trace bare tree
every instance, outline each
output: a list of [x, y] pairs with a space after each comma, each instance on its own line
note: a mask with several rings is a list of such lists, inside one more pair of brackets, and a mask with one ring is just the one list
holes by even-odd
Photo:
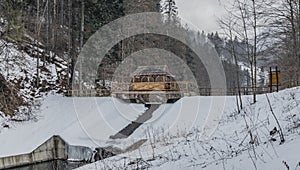
[[[37, 35], [36, 42], [37, 40], [37, 39], [40, 35], [40, 30], [41, 26], [40, 19], [40, 0], [37, 0], [37, 5], [36, 20], [36, 29], [35, 27]], [[37, 71], [36, 74], [37, 78], [36, 79], [36, 87], [39, 87], [39, 77], [40, 77], [39, 73], [40, 57], [38, 52], [36, 58], [37, 59], [36, 70]], [[37, 45], [37, 42], [36, 43]]]
[[258, 42], [257, 33], [257, 20], [256, 5], [256, 0], [252, 0], [252, 4], [253, 20], [253, 25], [252, 23], [254, 37], [253, 44], [253, 55], [252, 53], [253, 69], [254, 69], [253, 72], [252, 82], [253, 96], [253, 103], [257, 102], [256, 101], [256, 95], [257, 77], [257, 46]]
[[219, 19], [219, 24], [220, 26], [223, 30], [225, 34], [225, 36], [229, 38], [230, 43], [230, 49], [227, 49], [230, 53], [232, 57], [235, 64], [235, 73], [237, 93], [238, 97], [237, 104], [238, 113], [243, 108], [243, 104], [241, 95], [240, 78], [239, 78], [240, 76], [238, 62], [238, 56], [234, 42], [234, 33], [235, 35], [237, 34], [235, 29], [236, 25], [236, 22], [233, 16], [234, 14], [229, 11], [227, 11], [229, 16]]
[[270, 20], [268, 24], [273, 40], [273, 48], [274, 54], [280, 61], [281, 69], [283, 76], [284, 81], [296, 80], [299, 81], [300, 75], [300, 15], [300, 0], [282, 0], [278, 3], [273, 3], [273, 5], [270, 5], [268, 13], [269, 19]]
[[[57, 0], [53, 0], [53, 7], [52, 5], [53, 11], [52, 27], [51, 47], [51, 51], [55, 51], [54, 52], [56, 51], [57, 35]], [[54, 57], [53, 55], [52, 57]]]
[[[82, 49], [84, 41], [84, 31], [85, 15], [84, 13], [85, 9], [84, 0], [81, 0], [81, 21], [80, 36], [80, 50]], [[82, 78], [82, 74], [81, 72], [82, 68], [82, 64], [80, 60], [80, 77], [79, 81], [80, 80], [79, 84], [80, 88], [79, 86], [80, 91], [82, 91], [82, 84], [81, 82]]]
[[263, 0], [250, 0], [252, 1], [244, 0], [235, 0], [230, 6], [227, 12], [229, 17], [231, 17], [229, 21], [220, 22], [222, 26], [226, 28], [227, 32], [227, 36], [232, 39], [233, 35], [237, 37], [240, 41], [244, 43], [244, 53], [239, 55], [246, 58], [249, 64], [251, 79], [251, 85], [253, 97], [253, 103], [257, 102], [256, 101], [257, 75], [257, 58], [264, 49], [265, 44], [264, 29], [263, 23], [265, 22], [264, 6], [267, 2]]
[[[70, 67], [71, 63], [71, 59], [72, 43], [72, 29], [71, 31], [72, 25], [72, 0], [68, 0], [68, 19], [69, 17], [68, 25], [69, 29], [68, 30], [68, 49], [67, 53], [69, 57], [68, 60], [68, 78], [70, 74], [72, 74]], [[70, 87], [72, 79], [70, 77], [68, 81], [68, 86]], [[72, 75], [71, 76], [72, 78]]]
[[[238, 9], [240, 13], [239, 19], [241, 20], [242, 24], [242, 29], [244, 33], [242, 36], [244, 40], [246, 47], [246, 52], [248, 60], [250, 65], [251, 79], [252, 88], [253, 98], [253, 103], [257, 102], [256, 101], [256, 48], [257, 43], [256, 27], [256, 15], [253, 16], [254, 20], [253, 24], [254, 36], [253, 34], [254, 38], [253, 45], [251, 45], [251, 40], [249, 37], [249, 35], [251, 31], [249, 27], [251, 27], [251, 23], [250, 25], [251, 20], [250, 11], [248, 1], [236, 0]], [[254, 5], [251, 7], [254, 7], [253, 12], [253, 14], [257, 14], [256, 13], [255, 7], [255, 2], [253, 2]], [[251, 0], [253, 1], [255, 0]]]

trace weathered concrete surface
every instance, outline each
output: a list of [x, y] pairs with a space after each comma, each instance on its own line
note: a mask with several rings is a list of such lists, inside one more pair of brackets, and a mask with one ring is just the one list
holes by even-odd
[[18, 167], [8, 168], [6, 169], [15, 170], [71, 170], [79, 167], [85, 165], [85, 163], [81, 162], [71, 162], [64, 160], [52, 160], [54, 161], [50, 161], [33, 164]]
[[72, 169], [84, 164], [92, 158], [93, 152], [90, 148], [82, 146], [73, 146], [64, 141], [61, 137], [57, 136], [53, 136], [48, 140], [41, 145], [31, 153], [19, 155], [0, 158], [0, 169], [20, 169], [24, 170], [37, 169], [57, 169], [59, 170]]
[[8, 157], [0, 158], [0, 169], [5, 169], [19, 166], [23, 166], [29, 164], [43, 162], [53, 160], [63, 159], [67, 159], [67, 145], [65, 141], [63, 140], [58, 136], [54, 136], [48, 140], [32, 152], [31, 153]]

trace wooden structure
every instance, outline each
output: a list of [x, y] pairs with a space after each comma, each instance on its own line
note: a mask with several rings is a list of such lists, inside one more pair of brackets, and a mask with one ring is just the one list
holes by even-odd
[[279, 87], [281, 83], [280, 78], [280, 71], [279, 71], [277, 66], [276, 66], [274, 71], [272, 68], [273, 67], [270, 67], [269, 78], [269, 82], [270, 92], [274, 91], [273, 90], [274, 85], [276, 88], [277, 93], [279, 91]]
[[[199, 88], [199, 95], [202, 96], [211, 96], [213, 93], [218, 96], [226, 94], [226, 96], [233, 96], [237, 94], [237, 88], [220, 89], [204, 88]], [[66, 96], [81, 97], [101, 97], [100, 92], [99, 94], [98, 90], [92, 89], [88, 89], [84, 90], [69, 90], [65, 92]], [[279, 91], [282, 90], [289, 88], [300, 86], [300, 82], [296, 80], [290, 80], [285, 82], [281, 82], [280, 86], [279, 87]], [[257, 87], [256, 88], [256, 94], [261, 94], [270, 93], [274, 91], [272, 87], [272, 91], [270, 91], [270, 86], [259, 86]], [[241, 94], [244, 95], [252, 95], [253, 93], [253, 88], [250, 86], [246, 87], [240, 87]], [[113, 83], [114, 90], [115, 89], [126, 89], [126, 87], [129, 87], [131, 83]], [[189, 82], [175, 82], [179, 85], [185, 87], [183, 88], [188, 88], [190, 84]]]
[[167, 66], [163, 65], [164, 66], [139, 66], [136, 70], [131, 76], [131, 83], [115, 82], [112, 83], [112, 96], [125, 100], [133, 102], [142, 103], [163, 103], [167, 102], [172, 103], [176, 101], [184, 96], [189, 96], [190, 94], [189, 88], [191, 83], [180, 81], [175, 81], [175, 76], [170, 73]]

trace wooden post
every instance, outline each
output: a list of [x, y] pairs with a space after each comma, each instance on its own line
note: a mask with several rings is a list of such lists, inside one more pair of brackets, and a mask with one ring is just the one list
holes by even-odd
[[273, 86], [272, 81], [272, 67], [270, 67], [269, 77], [270, 76], [269, 82], [270, 90], [270, 94], [272, 91], [272, 84]]
[[278, 71], [278, 67], [276, 65], [276, 81], [277, 93], [279, 90], [279, 80]]
[[189, 94], [189, 84], [190, 83], [186, 82], [186, 90]]

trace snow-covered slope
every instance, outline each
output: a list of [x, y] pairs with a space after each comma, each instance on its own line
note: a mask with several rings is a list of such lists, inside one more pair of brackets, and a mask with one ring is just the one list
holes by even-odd
[[[16, 106], [20, 109], [14, 111], [13, 110], [14, 114], [10, 113], [1, 113], [5, 109], [1, 108], [0, 112], [0, 116], [9, 115], [14, 117], [12, 118], [19, 121], [24, 120], [28, 120], [32, 118], [31, 114], [34, 107], [38, 105], [35, 100], [41, 96], [43, 92], [47, 92], [54, 89], [58, 90], [62, 87], [60, 84], [64, 75], [66, 68], [66, 62], [57, 56], [51, 53], [52, 57], [54, 58], [52, 62], [39, 60], [39, 87], [36, 86], [37, 82], [37, 50], [43, 58], [48, 57], [43, 52], [43, 50], [40, 46], [39, 48], [29, 44], [25, 39], [21, 44], [13, 43], [0, 39], [0, 73], [4, 78], [18, 94], [14, 94], [14, 96], [19, 95], [23, 100], [23, 106]], [[34, 39], [27, 35], [26, 38], [30, 41], [35, 42]], [[7, 95], [5, 91], [1, 91], [0, 95]]]
[[[212, 97], [196, 97], [184, 98], [174, 104], [169, 104], [161, 105], [153, 114], [152, 119], [145, 123], [127, 139], [121, 140], [112, 140], [108, 138], [115, 134], [136, 119], [140, 114], [144, 112], [146, 108], [141, 104], [128, 104], [114, 98], [69, 98], [61, 96], [53, 95], [45, 98], [41, 107], [35, 116], [37, 118], [31, 121], [22, 123], [10, 122], [9, 129], [4, 128], [0, 129], [0, 140], [4, 139], [0, 146], [0, 157], [25, 153], [29, 153], [53, 135], [59, 135], [71, 145], [87, 146], [92, 148], [97, 147], [112, 146], [124, 149], [139, 140], [147, 138], [146, 132], [151, 128], [151, 130], [166, 130], [163, 132], [172, 135], [177, 135], [195, 127], [202, 127], [208, 115], [211, 111], [210, 105], [214, 101]], [[29, 135], [34, 137], [28, 139]]]
[[[0, 127], [0, 157], [29, 153], [52, 136], [59, 135], [70, 144], [91, 147], [99, 147], [112, 146], [124, 149], [140, 139], [148, 139], [148, 141], [137, 150], [119, 155], [81, 168], [79, 169], [92, 169], [96, 167], [100, 169], [125, 169], [145, 168], [156, 169], [225, 169], [258, 169], [286, 169], [283, 161], [292, 168], [296, 167], [299, 162], [300, 130], [300, 88], [299, 87], [275, 93], [268, 94], [273, 109], [281, 125], [286, 141], [280, 145], [279, 132], [275, 131], [271, 136], [270, 132], [275, 128], [279, 128], [271, 112], [265, 95], [259, 95], [257, 104], [251, 104], [251, 96], [243, 96], [244, 109], [239, 115], [236, 111], [236, 97], [186, 97], [173, 104], [162, 105], [153, 113], [153, 117], [139, 128], [127, 139], [112, 140], [108, 137], [115, 134], [134, 120], [146, 109], [142, 104], [128, 104], [113, 98], [69, 98], [53, 94], [44, 97], [40, 110], [36, 111], [35, 119], [25, 122], [18, 122], [4, 121], [10, 128]], [[219, 125], [210, 139], [203, 138], [203, 130], [209, 130], [217, 120]], [[207, 119], [211, 113], [216, 115], [211, 122]], [[0, 117], [0, 121], [5, 120]], [[250, 135], [250, 131], [252, 136], [252, 142]], [[215, 131], [211, 128], [210, 132]]]
[[[104, 160], [79, 168], [80, 170], [91, 169], [134, 169], [138, 168], [161, 169], [209, 169], [213, 170], [220, 169], [239, 169], [248, 170], [259, 169], [263, 170], [268, 169], [281, 170], [288, 169], [287, 166], [291, 169], [300, 169], [300, 152], [299, 148], [300, 144], [300, 88], [297, 87], [276, 93], [268, 94], [272, 108], [282, 128], [285, 139], [284, 143], [280, 145], [279, 128], [271, 112], [265, 95], [259, 95], [257, 104], [251, 104], [251, 96], [243, 96], [244, 108], [239, 115], [235, 110], [235, 97], [227, 97], [223, 115], [217, 130], [209, 140], [201, 140], [201, 123], [197, 120], [192, 129], [182, 133], [174, 132], [160, 133], [168, 131], [164, 123], [168, 122], [171, 114], [177, 112], [178, 102], [173, 106], [167, 106], [163, 114], [170, 116], [166, 119], [162, 118], [140, 128], [134, 135], [142, 135], [144, 129], [148, 128], [144, 134], [149, 139], [147, 143], [137, 150]], [[207, 108], [206, 100], [210, 100], [211, 97], [197, 97], [193, 98], [184, 98], [182, 104], [193, 103], [192, 107], [195, 103], [199, 102], [201, 106], [198, 113], [202, 114]], [[184, 108], [181, 114], [186, 115], [187, 112], [196, 112], [197, 110], [193, 108]], [[273, 131], [276, 126], [277, 131]], [[253, 140], [251, 142], [251, 135]]]
[[[9, 43], [3, 40], [0, 40], [1, 51], [0, 52], [0, 73], [5, 77], [7, 81], [13, 82], [17, 84], [21, 87], [21, 92], [19, 92], [29, 98], [29, 96], [32, 92], [31, 89], [36, 78], [37, 68], [37, 59], [33, 56], [29, 56], [26, 52], [19, 50], [17, 46], [11, 43]], [[55, 83], [58, 78], [57, 75], [57, 71], [61, 71], [56, 68], [55, 64], [48, 63], [44, 63], [40, 60], [40, 67], [44, 67], [40, 73], [40, 81], [45, 80], [49, 83]], [[38, 49], [41, 50], [43, 49]]]
[[[90, 147], [104, 146], [110, 135], [114, 134], [128, 124], [130, 121], [119, 115], [119, 111], [115, 108], [121, 108], [125, 114], [140, 114], [144, 109], [143, 105], [130, 105], [113, 100], [110, 98], [68, 98], [61, 96], [49, 96], [44, 100], [39, 112], [37, 112], [36, 119], [31, 121], [18, 123], [16, 122], [8, 122], [11, 128], [4, 128], [0, 129], [0, 139], [1, 143], [0, 148], [0, 157], [3, 157], [22, 154], [31, 152], [48, 139], [54, 135], [59, 135], [71, 145], [87, 146]], [[76, 103], [81, 105], [75, 107]]]

